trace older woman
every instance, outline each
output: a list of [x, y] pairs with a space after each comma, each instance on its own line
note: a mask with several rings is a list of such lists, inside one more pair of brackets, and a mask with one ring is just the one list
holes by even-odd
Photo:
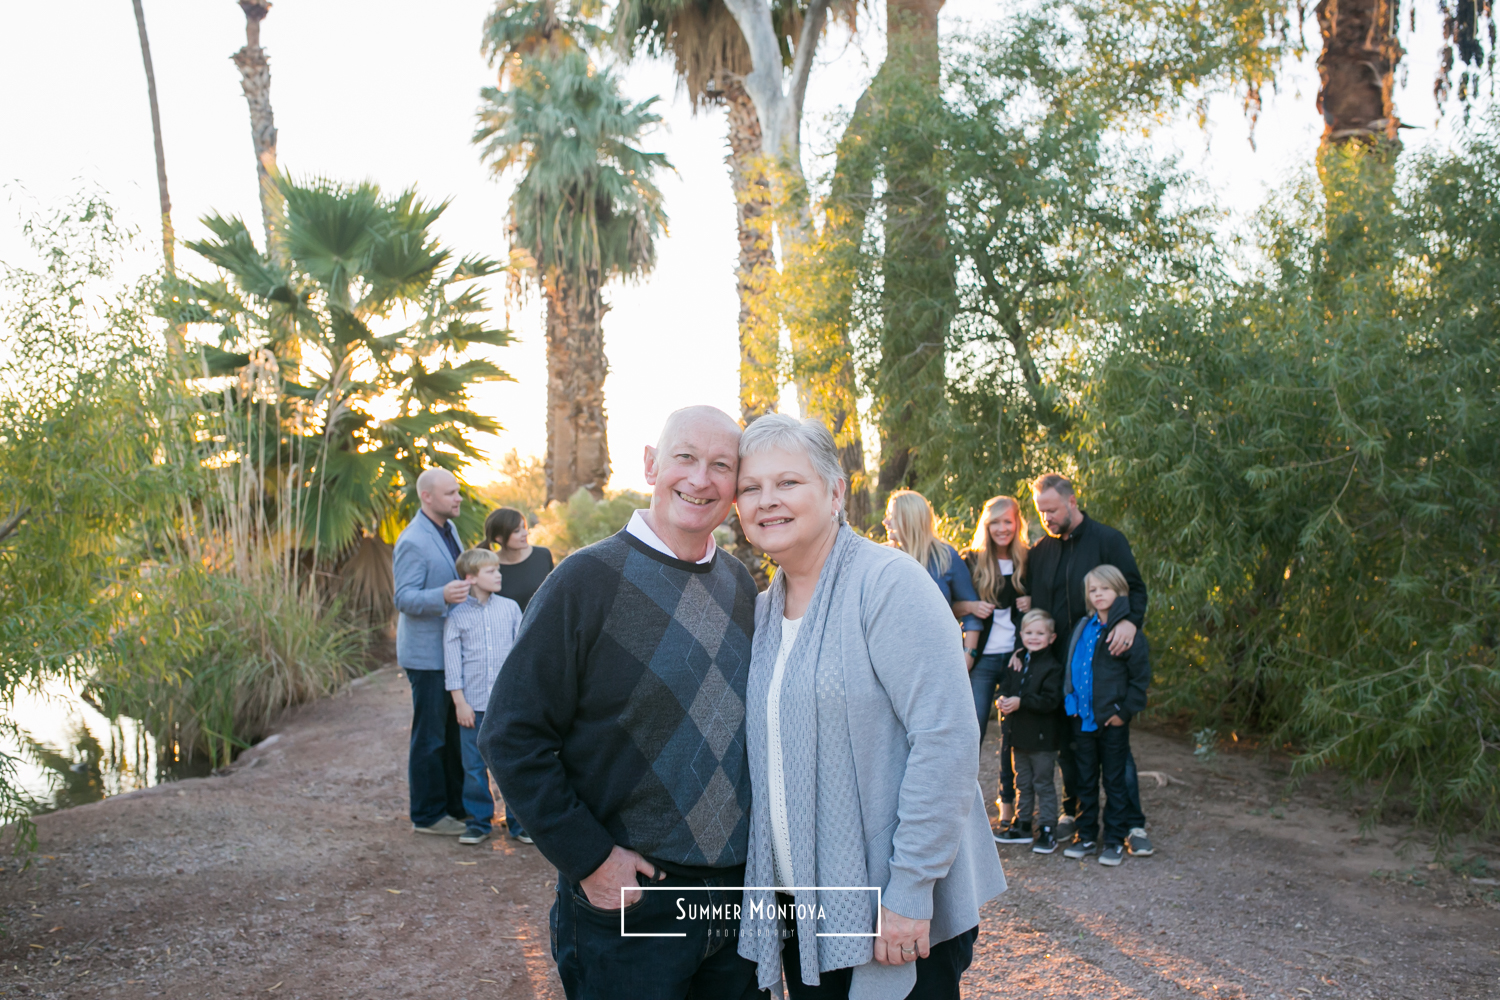
[[978, 730], [962, 651], [954, 640], [952, 612], [922, 566], [894, 549], [861, 538], [843, 523], [845, 485], [832, 436], [822, 424], [771, 414], [752, 423], [741, 440], [737, 503], [746, 537], [780, 564], [770, 588], [759, 597], [745, 712], [753, 792], [746, 886], [778, 888], [745, 893], [739, 953], [757, 962], [759, 985], [768, 989], [784, 977], [792, 998], [958, 998], [960, 978], [971, 960], [982, 904], [1005, 889], [977, 779]]

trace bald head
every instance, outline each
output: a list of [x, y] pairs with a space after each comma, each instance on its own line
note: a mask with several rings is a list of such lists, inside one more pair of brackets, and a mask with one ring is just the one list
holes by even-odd
[[429, 468], [420, 474], [416, 483], [418, 495], [422, 510], [441, 526], [447, 520], [459, 516], [461, 502], [460, 483], [452, 473], [442, 468]]
[[676, 410], [669, 414], [660, 434], [655, 450], [660, 454], [667, 453], [676, 438], [681, 437], [685, 429], [692, 427], [699, 429], [712, 429], [733, 435], [737, 446], [741, 430], [739, 424], [723, 411], [711, 405], [693, 405]]
[[721, 410], [709, 405], [684, 407], [669, 415], [655, 447], [645, 447], [645, 476], [653, 491], [649, 523], [660, 538], [681, 558], [694, 562], [702, 556], [714, 531], [726, 518], [733, 504], [740, 432], [739, 424]]

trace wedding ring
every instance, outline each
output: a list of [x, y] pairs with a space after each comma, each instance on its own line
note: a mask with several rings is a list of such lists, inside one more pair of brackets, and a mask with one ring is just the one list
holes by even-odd
[[902, 945], [900, 949], [902, 953], [916, 953], [916, 947], [908, 948]]

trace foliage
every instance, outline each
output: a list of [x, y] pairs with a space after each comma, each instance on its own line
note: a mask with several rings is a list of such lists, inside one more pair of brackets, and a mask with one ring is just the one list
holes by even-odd
[[475, 491], [484, 505], [485, 514], [497, 508], [507, 506], [527, 514], [529, 520], [535, 521], [538, 512], [546, 507], [546, 482], [543, 462], [533, 455], [521, 460], [517, 450], [513, 449], [504, 455], [496, 467], [502, 478]]
[[[174, 289], [172, 320], [216, 327], [217, 346], [199, 348], [197, 375], [237, 377], [206, 394], [205, 401], [230, 441], [245, 441], [246, 451], [220, 460], [238, 466], [264, 490], [254, 516], [296, 537], [296, 548], [312, 550], [314, 559], [336, 559], [362, 537], [388, 535], [416, 510], [415, 479], [427, 467], [457, 468], [481, 455], [472, 435], [499, 430], [499, 424], [469, 408], [474, 385], [511, 377], [483, 357], [467, 357], [473, 348], [506, 346], [511, 334], [485, 325], [486, 301], [477, 283], [503, 269], [482, 256], [455, 259], [431, 231], [448, 205], [423, 203], [411, 189], [389, 198], [371, 183], [349, 185], [323, 180], [299, 183], [277, 178], [287, 205], [281, 234], [291, 262], [285, 272], [257, 249], [243, 220], [213, 216], [203, 219], [213, 236], [187, 245], [225, 273], [218, 281], [185, 282]], [[395, 414], [380, 420], [377, 409], [394, 405]], [[478, 524], [460, 523], [471, 534]]]
[[514, 248], [527, 253], [540, 281], [553, 283], [562, 276], [578, 296], [593, 295], [609, 277], [640, 275], [655, 265], [655, 241], [667, 225], [662, 196], [653, 179], [658, 169], [670, 169], [664, 154], [643, 152], [635, 145], [643, 133], [662, 119], [650, 109], [655, 99], [633, 104], [621, 96], [613, 74], [594, 66], [581, 49], [571, 48], [558, 52], [543, 50], [510, 68], [511, 86], [485, 89], [474, 143], [482, 145], [482, 157], [498, 175], [516, 169], [521, 175], [510, 200]]
[[1241, 279], [1222, 266], [1196, 285], [1161, 290], [1116, 320], [1096, 359], [1085, 365], [1074, 433], [1084, 480], [1101, 511], [1129, 532], [1153, 590], [1152, 631], [1161, 654], [1158, 679], [1165, 704], [1245, 720], [1305, 747], [1304, 765], [1338, 763], [1352, 779], [1378, 781], [1381, 802], [1407, 802], [1417, 818], [1451, 831], [1469, 823], [1500, 825], [1500, 665], [1495, 657], [1500, 604], [1500, 453], [1500, 298], [1494, 278], [1500, 241], [1500, 132], [1492, 120], [1486, 133], [1451, 155], [1427, 154], [1409, 163], [1399, 193], [1365, 183], [1358, 150], [1325, 167], [1327, 203], [1309, 183], [1261, 220], [1264, 267]]
[[579, 489], [565, 504], [556, 500], [539, 513], [538, 524], [531, 535], [533, 543], [548, 547], [558, 560], [578, 549], [610, 536], [624, 527], [635, 510], [650, 507], [650, 496], [626, 489], [597, 501], [587, 490]]
[[[150, 328], [151, 285], [112, 286], [113, 271], [130, 250], [131, 236], [99, 199], [83, 196], [52, 214], [28, 220], [24, 230], [41, 264], [35, 269], [6, 265], [0, 278], [0, 490], [0, 705], [8, 704], [17, 688], [36, 684], [48, 676], [82, 677], [115, 624], [134, 567], [127, 551], [138, 559], [162, 549], [165, 524], [192, 475], [161, 460], [170, 432], [154, 415], [168, 411], [171, 391], [158, 336]], [[28, 802], [15, 786], [12, 766], [0, 760], [0, 825], [20, 819], [16, 848], [32, 843]]]
[[128, 617], [113, 636], [109, 655], [100, 659], [89, 689], [108, 714], [128, 714], [140, 719], [146, 729], [175, 744], [183, 755], [204, 750], [215, 767], [230, 763], [237, 751], [259, 740], [283, 710], [329, 694], [359, 670], [367, 631], [342, 617], [337, 606], [325, 608], [296, 589], [288, 590], [274, 574], [245, 581], [236, 575], [206, 571], [190, 565], [157, 571], [141, 582]]

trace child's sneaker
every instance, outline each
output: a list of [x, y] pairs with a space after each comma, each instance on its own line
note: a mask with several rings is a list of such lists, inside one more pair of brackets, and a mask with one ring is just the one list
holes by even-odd
[[1059, 816], [1054, 832], [1059, 842], [1064, 843], [1068, 843], [1074, 839], [1075, 829], [1075, 822], [1072, 816], [1064, 815]]
[[1124, 849], [1122, 845], [1107, 845], [1099, 856], [1099, 864], [1112, 867], [1121, 865], [1124, 853]]
[[489, 831], [470, 827], [459, 838], [459, 843], [463, 845], [476, 845], [482, 842], [489, 837]]
[[1131, 855], [1137, 857], [1149, 857], [1154, 853], [1154, 849], [1147, 835], [1146, 831], [1142, 828], [1132, 828], [1126, 839], [1126, 847]]
[[1090, 840], [1081, 840], [1075, 842], [1064, 850], [1064, 856], [1069, 859], [1079, 860], [1095, 853], [1098, 846], [1096, 841]]
[[1057, 842], [1053, 835], [1050, 827], [1042, 827], [1032, 845], [1032, 852], [1039, 854], [1051, 854], [1057, 849]]
[[997, 843], [1012, 844], [1029, 843], [1033, 840], [1029, 822], [1020, 822], [1015, 821], [1001, 828], [994, 838]]

